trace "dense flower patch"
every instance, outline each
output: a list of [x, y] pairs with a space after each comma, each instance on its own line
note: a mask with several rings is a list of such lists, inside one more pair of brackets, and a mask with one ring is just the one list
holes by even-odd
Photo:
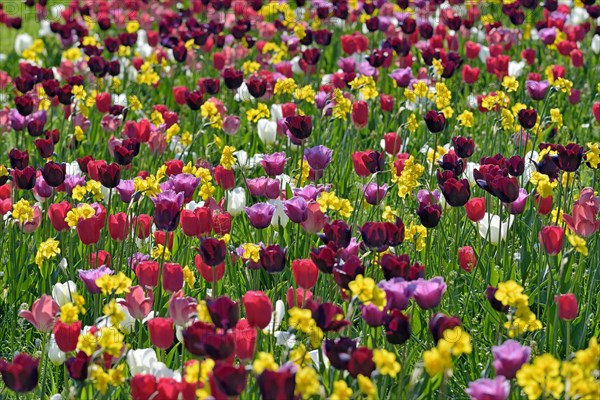
[[0, 397], [67, 399], [194, 399], [198, 398], [331, 399], [600, 399], [599, 291], [600, 227], [597, 173], [600, 162], [600, 80], [600, 8], [593, 0], [413, 1], [357, 0], [267, 2], [262, 0], [116, 1], [28, 2], [0, 5], [0, 34], [13, 35], [0, 48], [0, 311]]

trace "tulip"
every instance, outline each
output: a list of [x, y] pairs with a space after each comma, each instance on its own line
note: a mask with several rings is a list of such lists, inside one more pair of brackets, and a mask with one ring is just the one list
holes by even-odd
[[428, 130], [432, 133], [438, 133], [444, 131], [446, 121], [443, 113], [433, 110], [429, 110], [424, 117]]
[[497, 245], [501, 240], [505, 240], [508, 234], [508, 230], [511, 228], [514, 218], [511, 214], [506, 222], [501, 222], [500, 217], [501, 216], [485, 213], [483, 219], [477, 223], [480, 236], [492, 244]]
[[510, 393], [510, 383], [504, 376], [497, 376], [496, 378], [492, 379], [483, 378], [469, 383], [468, 387], [465, 391], [471, 400], [506, 400]]
[[232, 355], [234, 351], [234, 339], [233, 335], [225, 333], [217, 333], [214, 326], [198, 321], [184, 330], [183, 331], [184, 344], [190, 353], [197, 356], [207, 356], [216, 360], [221, 360], [226, 359]]
[[56, 342], [54, 335], [51, 335], [49, 340], [47, 354], [49, 359], [55, 366], [59, 366], [63, 364], [66, 360], [66, 354], [60, 350]]
[[204, 262], [200, 254], [197, 254], [194, 259], [196, 268], [201, 275], [203, 279], [210, 283], [216, 280], [217, 282], [223, 278], [225, 271], [225, 267], [223, 262], [215, 267], [210, 266]]
[[361, 315], [363, 319], [369, 326], [374, 327], [378, 327], [384, 325], [387, 314], [386, 310], [382, 311], [376, 306], [372, 304], [367, 305], [361, 304]]
[[515, 201], [507, 205], [506, 204], [504, 205], [508, 207], [510, 214], [514, 215], [523, 213], [529, 197], [529, 195], [525, 189], [521, 188], [519, 190], [519, 195]]
[[558, 314], [559, 318], [566, 321], [570, 321], [576, 318], [578, 314], [578, 305], [577, 300], [574, 294], [571, 293], [567, 294], [563, 294], [555, 296], [554, 300], [558, 307]]
[[189, 237], [200, 237], [209, 234], [212, 229], [212, 222], [210, 209], [206, 207], [199, 207], [193, 210], [183, 210], [180, 215], [180, 224], [185, 235]]
[[240, 127], [240, 119], [238, 116], [232, 115], [228, 115], [223, 118], [223, 120], [222, 127], [224, 132], [228, 135], [235, 135], [238, 131]]
[[335, 339], [325, 339], [323, 349], [325, 354], [333, 367], [339, 370], [346, 370], [350, 361], [351, 355], [357, 348], [357, 343], [355, 340], [345, 337], [340, 337]]
[[498, 289], [496, 287], [488, 286], [486, 290], [486, 294], [489, 302], [493, 309], [499, 312], [507, 312], [509, 308], [508, 306], [504, 306], [500, 301], [496, 299], [495, 295]]
[[225, 169], [223, 166], [219, 165], [214, 169], [214, 174], [215, 180], [220, 187], [225, 190], [229, 190], [234, 188], [235, 184], [235, 176], [233, 170], [229, 169]]
[[88, 371], [88, 366], [90, 359], [83, 351], [79, 351], [75, 357], [72, 357], [66, 360], [65, 364], [69, 377], [77, 381], [82, 382], [86, 380]]
[[595, 207], [591, 205], [583, 203], [584, 204], [577, 203], [573, 205], [572, 215], [567, 214], [563, 214], [562, 217], [568, 228], [578, 235], [586, 238], [592, 235], [600, 229], [600, 220], [596, 220], [597, 211]]
[[45, 164], [41, 171], [44, 180], [49, 186], [54, 187], [58, 187], [64, 182], [66, 174], [66, 166], [63, 162], [61, 164], [50, 161]]
[[25, 393], [34, 390], [38, 382], [38, 368], [39, 360], [32, 357], [25, 353], [21, 353], [16, 355], [11, 363], [6, 362], [5, 360], [0, 358], [0, 371], [5, 385], [11, 390], [17, 393]]
[[263, 267], [267, 272], [272, 273], [281, 272], [285, 268], [286, 262], [286, 251], [276, 244], [274, 244], [260, 249], [260, 262]]
[[295, 375], [298, 367], [295, 364], [290, 363], [282, 365], [277, 371], [272, 371], [266, 368], [257, 378], [257, 380], [262, 398], [267, 399], [292, 399], [294, 396], [296, 386]]
[[155, 206], [154, 220], [156, 225], [159, 230], [168, 231], [173, 231], [176, 227], [179, 221], [179, 218], [184, 200], [184, 193], [177, 193], [171, 189], [158, 194], [155, 198], [151, 198]]
[[456, 207], [460, 207], [466, 204], [470, 196], [470, 186], [467, 179], [458, 180], [454, 178], [448, 178], [444, 183], [439, 185], [443, 195], [446, 200], [450, 206]]
[[270, 300], [263, 291], [248, 291], [242, 296], [242, 301], [246, 314], [247, 321], [250, 325], [259, 329], [265, 329], [271, 320], [272, 304]]
[[285, 157], [285, 153], [281, 152], [270, 154], [265, 154], [260, 162], [261, 165], [265, 171], [268, 176], [274, 177], [282, 174], [288, 158]]
[[[536, 193], [534, 198], [536, 206], [538, 207], [538, 213], [541, 215], [546, 215], [551, 212], [553, 203], [553, 198], [554, 197], [550, 196], [543, 198], [537, 193]], [[564, 219], [564, 213], [563, 215], [563, 221]]]
[[77, 292], [77, 288], [75, 282], [71, 281], [68, 281], [64, 283], [57, 282], [53, 287], [52, 292], [52, 297], [61, 308], [65, 304], [73, 301], [73, 297]]
[[531, 352], [531, 348], [527, 346], [524, 346], [513, 340], [507, 340], [501, 345], [492, 347], [492, 353], [494, 358], [493, 365], [497, 374], [503, 376], [508, 379], [513, 379], [516, 375], [517, 371], [526, 363], [529, 362]]
[[416, 211], [416, 212], [419, 217], [421, 224], [427, 228], [433, 228], [437, 226], [441, 218], [441, 206], [438, 204], [433, 204], [421, 203]]
[[225, 259], [226, 253], [226, 245], [224, 241], [219, 239], [211, 238], [202, 238], [198, 252], [202, 258], [203, 262], [212, 267], [215, 267], [222, 263]]
[[305, 289], [312, 289], [316, 285], [319, 271], [313, 261], [309, 259], [299, 259], [297, 260], [293, 260], [292, 265], [292, 271], [298, 287]]
[[471, 221], [475, 222], [479, 222], [484, 218], [485, 214], [485, 197], [480, 197], [478, 198], [473, 198], [469, 199], [465, 205], [465, 211], [467, 216]]
[[86, 219], [80, 219], [77, 223], [76, 228], [78, 236], [81, 241], [84, 245], [89, 245], [96, 244], [99, 240], [101, 231], [104, 225], [105, 220], [99, 215], [95, 215]]
[[538, 234], [538, 238], [544, 250], [548, 255], [553, 256], [558, 254], [562, 250], [564, 238], [564, 228], [557, 226], [544, 226]]
[[286, 215], [291, 220], [296, 223], [302, 223], [308, 219], [308, 203], [303, 197], [299, 196], [295, 196], [290, 199], [283, 202], [283, 208]]
[[136, 286], [131, 286], [129, 292], [125, 296], [125, 301], [121, 303], [127, 308], [127, 309], [133, 318], [140, 320], [146, 318], [152, 309], [153, 301], [152, 292], [150, 291], [150, 296], [146, 298], [146, 295], [142, 286]]
[[454, 150], [457, 156], [461, 158], [466, 158], [471, 157], [474, 151], [474, 141], [470, 138], [466, 138], [462, 136], [456, 136], [452, 138]]
[[258, 203], [250, 207], [246, 207], [245, 211], [250, 223], [254, 228], [259, 229], [263, 229], [269, 226], [276, 210], [276, 207], [270, 204], [262, 203]]
[[150, 288], [155, 287], [158, 283], [159, 267], [160, 269], [159, 263], [155, 261], [141, 261], [135, 268], [135, 273], [139, 283], [143, 287]]
[[133, 400], [148, 400], [152, 399], [155, 393], [157, 393], [157, 382], [156, 378], [152, 375], [148, 374], [139, 374], [132, 377], [130, 382], [131, 390], [131, 395]]
[[266, 119], [260, 119], [257, 123], [257, 132], [260, 140], [264, 144], [268, 146], [272, 145], [276, 142], [277, 132], [277, 123]]
[[189, 202], [195, 191], [200, 182], [200, 178], [196, 178], [194, 175], [183, 173], [171, 176], [168, 181], [161, 185], [161, 190], [166, 191], [171, 190], [177, 193], [183, 193], [184, 198], [184, 202]]
[[293, 137], [299, 140], [303, 140], [307, 138], [311, 135], [312, 131], [312, 121], [310, 116], [291, 116], [285, 118], [284, 122], [289, 131]]
[[77, 321], [72, 323], [65, 323], [59, 320], [58, 320], [54, 326], [53, 331], [55, 338], [57, 344], [61, 351], [67, 353], [75, 350], [77, 346], [78, 338], [81, 332], [82, 325], [81, 321]]
[[146, 348], [144, 349], [132, 349], [127, 352], [127, 363], [130, 372], [132, 376], [151, 373], [153, 367], [158, 361], [155, 350], [151, 348]]
[[246, 193], [244, 187], [237, 187], [232, 190], [227, 192], [227, 212], [233, 216], [237, 216], [243, 212], [246, 206]]
[[100, 165], [98, 169], [99, 179], [100, 183], [105, 187], [110, 189], [115, 188], [119, 185], [121, 178], [121, 170], [120, 166], [116, 163], [109, 164], [104, 164]]
[[583, 147], [575, 143], [570, 143], [565, 146], [558, 144], [556, 148], [558, 154], [552, 157], [552, 159], [559, 168], [564, 171], [568, 172], [572, 172], [576, 171], [579, 167], [581, 163], [583, 155]]
[[168, 349], [172, 344], [174, 340], [173, 321], [171, 318], [164, 318], [156, 317], [148, 320], [148, 326], [150, 337], [152, 344], [160, 349]]
[[291, 286], [286, 293], [286, 302], [290, 308], [297, 306], [302, 307], [308, 302], [312, 301], [313, 295], [311, 291], [300, 288], [296, 288], [295, 291]]
[[441, 300], [442, 295], [445, 293], [447, 287], [442, 277], [436, 277], [426, 281], [422, 279], [415, 281], [416, 287], [414, 291], [413, 296], [419, 307], [426, 309], [430, 309], [438, 306]]
[[27, 166], [22, 169], [23, 170], [15, 169], [12, 170], [13, 180], [16, 185], [16, 187], [22, 190], [31, 190], [35, 186], [36, 178], [36, 172], [34, 168], [30, 166]]
[[226, 296], [222, 296], [215, 299], [210, 299], [205, 302], [212, 320], [216, 327], [227, 330], [233, 328], [239, 319], [239, 305], [228, 297]]
[[236, 356], [241, 360], [250, 360], [254, 358], [256, 344], [257, 332], [255, 328], [249, 324], [248, 320], [244, 319], [240, 319], [234, 328], [235, 352]]
[[118, 213], [113, 215], [109, 215], [108, 222], [108, 227], [110, 236], [113, 240], [118, 241], [122, 241], [126, 239], [129, 231], [129, 224], [127, 220], [127, 214], [123, 212]]
[[393, 310], [385, 325], [385, 330], [386, 338], [389, 343], [399, 345], [405, 343], [410, 337], [411, 328], [410, 327], [409, 317], [404, 314], [398, 310]]
[[476, 266], [477, 260], [473, 248], [470, 246], [463, 246], [458, 250], [459, 264], [464, 271], [469, 272]]
[[364, 196], [366, 202], [372, 205], [378, 205], [386, 195], [388, 189], [387, 184], [382, 185], [372, 182], [364, 186], [363, 191]]
[[318, 326], [323, 332], [338, 331], [350, 324], [350, 322], [344, 319], [344, 313], [342, 308], [332, 303], [326, 302], [318, 305], [312, 312], [312, 316]]
[[355, 378], [359, 375], [370, 377], [372, 372], [375, 370], [375, 364], [373, 360], [373, 352], [370, 348], [366, 347], [359, 347], [351, 352], [350, 358], [346, 367], [347, 370], [350, 375]]
[[162, 278], [162, 285], [164, 290], [170, 293], [176, 292], [183, 288], [184, 279], [183, 270], [180, 264], [174, 263], [166, 263], [163, 265]]
[[359, 129], [363, 128], [367, 125], [369, 118], [369, 113], [368, 104], [362, 100], [358, 100], [352, 104], [351, 120], [356, 128]]
[[53, 297], [44, 294], [32, 304], [31, 310], [22, 310], [19, 312], [19, 316], [25, 319], [32, 324], [35, 328], [41, 332], [46, 333], [50, 332], [52, 329], [55, 321], [56, 315], [59, 311], [59, 305], [51, 298]]

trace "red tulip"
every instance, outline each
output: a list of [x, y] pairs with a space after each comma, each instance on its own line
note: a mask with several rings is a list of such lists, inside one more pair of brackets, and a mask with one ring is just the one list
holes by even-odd
[[560, 319], [568, 321], [572, 320], [576, 318], [578, 314], [578, 303], [576, 298], [574, 294], [571, 293], [567, 294], [563, 294], [555, 296], [554, 300], [558, 307], [558, 315]]
[[559, 253], [562, 249], [564, 237], [564, 228], [557, 226], [544, 226], [538, 234], [538, 238], [545, 252], [549, 255], [553, 256]]
[[251, 326], [263, 329], [271, 322], [272, 304], [268, 296], [263, 291], [248, 291], [242, 296], [242, 301], [246, 314], [247, 321]]
[[465, 64], [462, 69], [461, 71], [461, 75], [464, 82], [468, 84], [472, 84], [476, 82], [478, 78], [480, 73], [480, 69], [476, 67], [471, 67], [470, 65], [466, 64]]
[[231, 190], [235, 185], [235, 175], [232, 169], [225, 169], [223, 166], [219, 165], [214, 169], [214, 174], [215, 180], [220, 187], [225, 190]]
[[212, 222], [210, 209], [206, 207], [199, 207], [192, 211], [190, 210], [183, 210], [180, 217], [180, 224], [185, 235], [191, 237], [198, 237], [209, 234], [212, 229]]
[[486, 209], [484, 196], [479, 198], [472, 198], [464, 205], [467, 217], [473, 222], [477, 222], [481, 221], [484, 217]]
[[286, 293], [286, 301], [289, 308], [298, 306], [300, 307], [304, 306], [307, 302], [312, 300], [313, 296], [312, 292], [310, 290], [306, 290], [298, 287], [295, 291], [291, 286]]
[[133, 400], [150, 400], [155, 393], [157, 389], [157, 385], [156, 378], [152, 375], [146, 374], [144, 375], [137, 375], [132, 377], [130, 382], [131, 390], [131, 395]]
[[159, 266], [158, 262], [154, 261], [141, 261], [135, 268], [135, 273], [139, 283], [142, 286], [149, 288], [155, 287], [158, 283]]
[[201, 275], [207, 282], [212, 283], [216, 277], [217, 282], [223, 278], [225, 271], [225, 267], [223, 262], [215, 267], [212, 267], [205, 263], [199, 253], [195, 257], [195, 264], [198, 271]]
[[95, 99], [96, 103], [96, 107], [99, 112], [102, 113], [107, 113], [110, 111], [111, 101], [111, 96], [109, 93], [103, 92], [97, 94]]
[[600, 102], [594, 102], [592, 106], [592, 112], [594, 117], [599, 124], [600, 122]]
[[359, 100], [352, 104], [352, 109], [351, 118], [353, 123], [355, 127], [359, 129], [363, 128], [367, 125], [369, 118], [369, 112], [368, 105], [364, 100]]
[[476, 256], [475, 256], [473, 248], [470, 246], [464, 246], [459, 249], [458, 255], [459, 257], [459, 264], [461, 268], [467, 272], [469, 272], [476, 266], [477, 262]]
[[58, 320], [55, 325], [53, 330], [57, 346], [58, 346], [60, 350], [66, 353], [73, 351], [76, 349], [79, 336], [81, 331], [82, 325], [81, 321], [77, 321], [72, 323], [65, 323], [59, 320]]
[[140, 214], [139, 216], [133, 217], [132, 224], [135, 233], [139, 240], [147, 239], [151, 232], [152, 217], [146, 214]]
[[104, 225], [104, 219], [100, 215], [96, 215], [86, 219], [80, 219], [77, 223], [76, 227], [77, 233], [81, 241], [85, 245], [90, 245], [95, 244], [99, 241], [100, 237], [100, 233]]
[[181, 289], [182, 289], [184, 280], [183, 270], [180, 264], [176, 263], [165, 263], [163, 266], [162, 281], [163, 289], [168, 292], [172, 293], [176, 292]]
[[160, 349], [165, 349], [169, 348], [172, 344], [174, 340], [173, 321], [171, 318], [166, 318], [156, 317], [149, 320], [148, 323], [148, 327], [152, 344]]
[[391, 155], [395, 155], [400, 152], [402, 144], [402, 140], [400, 136], [395, 132], [391, 132], [384, 135], [384, 139], [385, 149], [386, 152]]
[[183, 86], [174, 86], [172, 90], [176, 104], [181, 105], [182, 105], [186, 104], [186, 100], [188, 93], [189, 95], [189, 90], [187, 87]]
[[234, 335], [235, 355], [241, 360], [250, 360], [254, 358], [255, 347], [257, 335], [256, 329], [251, 325], [247, 319], [240, 319], [237, 323], [234, 329]]
[[292, 261], [292, 271], [298, 287], [305, 289], [312, 289], [316, 284], [318, 277], [318, 270], [314, 262], [310, 259], [300, 259]]
[[536, 192], [534, 199], [535, 203], [538, 208], [538, 213], [541, 215], [546, 215], [551, 212], [553, 203], [553, 198], [554, 197], [550, 196], [543, 198], [537, 193]]
[[67, 200], [57, 203], [51, 204], [48, 209], [48, 216], [53, 226], [56, 231], [61, 232], [70, 229], [68, 225], [65, 221], [67, 214], [72, 208], [71, 204]]
[[108, 223], [109, 234], [113, 240], [118, 241], [122, 241], [126, 239], [128, 233], [129, 225], [127, 222], [127, 214], [123, 212], [119, 212], [119, 213], [109, 216]]

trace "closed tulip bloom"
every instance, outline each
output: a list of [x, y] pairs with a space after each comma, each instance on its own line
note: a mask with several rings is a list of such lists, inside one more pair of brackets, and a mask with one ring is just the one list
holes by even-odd
[[391, 155], [395, 155], [399, 153], [402, 147], [402, 140], [399, 134], [395, 132], [389, 132], [384, 135], [384, 146], [386, 153]]
[[340, 370], [345, 370], [350, 362], [350, 355], [354, 352], [357, 347], [357, 341], [347, 337], [340, 337], [335, 339], [326, 339], [324, 342], [323, 349], [325, 354], [334, 368]]
[[470, 187], [469, 183], [467, 179], [458, 180], [454, 178], [446, 179], [443, 184], [440, 184], [440, 188], [444, 197], [450, 206], [457, 207], [462, 206], [466, 204], [470, 196]]
[[214, 267], [220, 264], [225, 260], [226, 252], [227, 251], [225, 242], [222, 240], [214, 238], [202, 238], [198, 251], [204, 263], [212, 267]]
[[238, 367], [231, 365], [229, 363], [218, 361], [212, 371], [213, 376], [218, 389], [225, 395], [228, 397], [235, 397], [240, 395], [246, 386], [247, 374], [245, 367], [242, 365]]
[[309, 259], [299, 259], [297, 260], [293, 260], [292, 265], [292, 271], [298, 287], [305, 289], [312, 289], [316, 284], [318, 277], [318, 273], [319, 271], [313, 261]]
[[223, 120], [222, 127], [224, 132], [228, 135], [234, 135], [239, 131], [240, 125], [240, 119], [238, 116], [232, 115], [228, 115], [223, 118]]
[[344, 312], [341, 307], [329, 302], [319, 304], [314, 310], [313, 308], [312, 316], [319, 328], [324, 332], [339, 331], [350, 324], [350, 322], [344, 319]]
[[296, 387], [295, 375], [298, 367], [292, 363], [287, 363], [282, 366], [276, 371], [265, 369], [257, 378], [258, 384], [262, 398], [267, 399], [281, 400], [294, 398], [295, 389]]
[[259, 253], [260, 255], [260, 262], [262, 266], [267, 272], [271, 273], [275, 273], [280, 272], [285, 268], [286, 262], [286, 251], [277, 244], [273, 244], [261, 249]]
[[469, 272], [476, 266], [477, 260], [473, 248], [470, 246], [464, 246], [459, 249], [458, 255], [459, 257], [459, 265], [464, 271]]
[[521, 214], [524, 212], [529, 196], [528, 192], [525, 189], [521, 188], [519, 190], [519, 195], [515, 201], [507, 205], [504, 205], [508, 207], [510, 214], [514, 215]]
[[333, 150], [321, 145], [320, 145], [307, 149], [305, 149], [304, 156], [305, 159], [313, 170], [321, 171], [327, 168], [331, 161]]
[[74, 379], [76, 381], [82, 382], [86, 380], [88, 372], [88, 368], [90, 359], [85, 352], [79, 351], [75, 357], [68, 358], [65, 363], [66, 369], [70, 378]]
[[558, 314], [559, 318], [563, 320], [570, 321], [576, 318], [578, 314], [578, 303], [576, 298], [574, 294], [571, 293], [567, 294], [563, 294], [555, 296], [554, 300], [558, 307]]
[[400, 345], [406, 342], [410, 337], [411, 332], [410, 321], [407, 315], [398, 310], [393, 310], [390, 315], [385, 325], [385, 332], [387, 341], [392, 344]]
[[376, 306], [372, 304], [367, 305], [361, 304], [361, 315], [363, 319], [369, 326], [374, 327], [378, 327], [383, 325], [387, 316], [387, 310], [382, 311]]
[[243, 318], [238, 321], [233, 331], [234, 337], [235, 355], [241, 360], [246, 361], [253, 360], [256, 346], [257, 332], [256, 328], [250, 325], [247, 319]]
[[283, 202], [283, 206], [285, 214], [295, 223], [302, 223], [308, 219], [308, 203], [303, 197], [299, 196], [295, 196], [290, 199]]
[[446, 120], [444, 114], [440, 112], [433, 110], [429, 110], [424, 117], [428, 130], [432, 133], [438, 133], [443, 131], [445, 127]]
[[346, 367], [347, 370], [350, 375], [355, 378], [359, 375], [370, 377], [372, 372], [374, 371], [376, 367], [373, 358], [373, 352], [370, 348], [366, 347], [360, 347], [351, 352], [350, 359]]
[[363, 128], [367, 125], [369, 118], [369, 113], [368, 104], [363, 100], [358, 100], [352, 104], [351, 119], [355, 127], [359, 129]]
[[299, 116], [297, 115], [295, 116], [286, 117], [284, 121], [286, 126], [293, 137], [299, 140], [303, 140], [307, 138], [311, 135], [312, 131], [312, 120], [310, 116]]
[[263, 155], [263, 159], [259, 162], [263, 168], [268, 176], [274, 177], [282, 174], [284, 170], [286, 164], [289, 159], [285, 157], [285, 153], [281, 152], [276, 153]]
[[10, 363], [0, 358], [0, 371], [5, 385], [11, 390], [17, 393], [25, 393], [33, 390], [36, 388], [38, 381], [38, 370], [39, 360], [32, 357], [24, 353], [20, 353], [14, 357], [13, 361]]
[[568, 172], [572, 172], [576, 171], [579, 167], [581, 163], [584, 151], [583, 147], [575, 143], [570, 143], [565, 146], [558, 144], [556, 148], [558, 154], [552, 158], [556, 165], [562, 170]]
[[108, 225], [109, 233], [112, 239], [116, 241], [122, 241], [126, 239], [128, 234], [129, 228], [129, 224], [127, 220], [127, 214], [123, 212], [118, 213], [113, 215], [109, 215], [108, 221]]
[[239, 305], [228, 297], [226, 296], [222, 296], [215, 299], [209, 299], [205, 302], [212, 320], [216, 327], [221, 328], [226, 330], [234, 327], [239, 319]]
[[60, 309], [58, 304], [54, 301], [52, 297], [45, 294], [32, 303], [31, 310], [22, 310], [19, 312], [19, 316], [25, 319], [29, 322], [39, 331], [45, 333], [51, 332], [55, 322], [56, 316]]
[[496, 378], [492, 379], [483, 378], [469, 383], [468, 387], [465, 391], [471, 400], [506, 400], [510, 393], [510, 383], [504, 376], [497, 376]]
[[184, 195], [181, 191], [179, 194], [172, 190], [168, 190], [158, 194], [155, 198], [151, 198], [155, 206], [154, 216], [155, 224], [159, 230], [168, 231], [172, 231], [177, 227], [181, 210], [184, 200]]
[[154, 261], [143, 261], [139, 262], [135, 268], [135, 273], [137, 278], [140, 285], [144, 287], [151, 288], [155, 287], [158, 283], [158, 278], [160, 266], [158, 262]]
[[268, 296], [263, 291], [247, 291], [242, 298], [242, 303], [244, 307], [247, 321], [250, 325], [259, 329], [265, 329], [269, 324], [271, 320], [272, 304]]
[[183, 210], [180, 215], [180, 224], [185, 235], [191, 237], [198, 237], [209, 234], [212, 229], [212, 221], [210, 209], [207, 207], [199, 207], [193, 210]]
[[269, 226], [271, 222], [273, 216], [276, 210], [276, 207], [270, 204], [264, 203], [257, 203], [250, 207], [246, 207], [245, 211], [249, 221], [252, 226], [257, 229], [263, 229]]
[[145, 318], [148, 315], [152, 308], [153, 302], [153, 298], [152, 293], [150, 290], [148, 298], [142, 286], [131, 286], [129, 293], [125, 294], [125, 301], [121, 303], [124, 307], [125, 306], [133, 318], [141, 320]]
[[485, 197], [480, 197], [478, 198], [471, 198], [465, 205], [465, 211], [467, 216], [471, 221], [476, 222], [481, 221], [484, 217], [486, 208], [485, 207]]
[[497, 375], [501, 375], [508, 379], [513, 379], [516, 375], [517, 371], [526, 363], [530, 361], [531, 349], [529, 346], [524, 346], [513, 340], [507, 340], [499, 346], [492, 346], [492, 353], [494, 358], [493, 365], [496, 371]]
[[557, 226], [544, 226], [538, 234], [538, 238], [542, 247], [547, 254], [551, 256], [557, 255], [561, 251], [563, 246], [564, 236], [564, 228]]
[[232, 169], [225, 169], [222, 165], [218, 165], [214, 170], [214, 174], [215, 180], [220, 187], [225, 190], [229, 190], [234, 188], [235, 184], [235, 175]]
[[473, 139], [460, 136], [456, 136], [452, 138], [453, 147], [458, 157], [462, 158], [466, 158], [471, 157], [474, 151], [474, 147], [475, 145]]
[[430, 309], [438, 306], [444, 293], [445, 293], [447, 287], [442, 277], [436, 277], [429, 280], [418, 279], [415, 283], [416, 287], [413, 293], [413, 296], [418, 305], [423, 309]]
[[530, 97], [534, 100], [543, 100], [545, 97], [547, 92], [550, 85], [548, 81], [544, 80], [539, 82], [531, 80], [527, 80], [525, 83], [526, 90]]
[[76, 227], [77, 233], [81, 241], [85, 245], [89, 245], [96, 244], [99, 240], [101, 231], [104, 225], [105, 220], [101, 215], [96, 215], [86, 219], [80, 219], [77, 223]]
[[156, 317], [148, 320], [148, 328], [151, 342], [155, 346], [160, 349], [168, 349], [172, 344], [174, 340], [173, 321], [171, 318], [166, 318]]
[[68, 201], [64, 200], [59, 203], [54, 203], [49, 206], [48, 211], [48, 216], [53, 226], [56, 231], [61, 232], [70, 228], [65, 220], [68, 212], [72, 209], [71, 205]]
[[433, 204], [421, 203], [416, 211], [416, 212], [419, 217], [421, 224], [427, 228], [433, 228], [437, 226], [441, 218], [441, 206], [438, 204]]
[[65, 323], [59, 320], [55, 324], [53, 331], [55, 337], [56, 343], [60, 349], [62, 351], [66, 353], [73, 351], [76, 349], [79, 336], [81, 332], [82, 325], [81, 321], [77, 321], [72, 323]]
[[64, 182], [66, 174], [66, 165], [63, 163], [56, 163], [51, 161], [46, 163], [42, 169], [41, 168], [42, 175], [47, 184], [52, 187], [58, 187]]
[[178, 290], [182, 289], [184, 281], [183, 269], [180, 264], [176, 263], [165, 263], [163, 266], [162, 277], [162, 281], [163, 289], [168, 292], [171, 293], [177, 292]]
[[195, 265], [198, 272], [199, 272], [203, 279], [210, 283], [216, 280], [217, 282], [223, 278], [225, 271], [225, 266], [223, 262], [215, 267], [210, 266], [204, 262], [200, 254], [197, 254], [194, 259]]
[[98, 169], [99, 179], [100, 183], [105, 187], [110, 189], [115, 188], [119, 185], [121, 178], [121, 170], [120, 166], [116, 163], [109, 164], [104, 164], [100, 165]]
[[17, 188], [23, 190], [31, 190], [35, 186], [36, 178], [36, 171], [32, 166], [27, 166], [22, 169], [23, 170], [15, 169], [12, 170], [13, 180]]
[[372, 205], [376, 205], [380, 203], [385, 196], [388, 188], [387, 184], [382, 185], [372, 182], [364, 186], [363, 191], [364, 197], [366, 202]]

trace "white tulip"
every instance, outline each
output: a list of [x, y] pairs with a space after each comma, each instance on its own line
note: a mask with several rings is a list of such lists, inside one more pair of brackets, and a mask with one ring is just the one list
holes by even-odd
[[257, 121], [257, 128], [259, 139], [266, 145], [271, 145], [276, 142], [277, 130], [277, 123], [264, 118]]
[[485, 213], [483, 219], [477, 223], [480, 236], [488, 241], [492, 244], [497, 245], [501, 240], [505, 240], [509, 229], [510, 229], [514, 220], [514, 216], [510, 216], [507, 222], [501, 222], [500, 216], [491, 214]]
[[150, 374], [152, 370], [153, 365], [155, 365], [158, 361], [156, 354], [154, 349], [150, 348], [143, 349], [129, 350], [127, 354], [127, 362], [131, 375], [134, 376], [140, 374]]
[[509, 62], [508, 71], [509, 76], [517, 77], [521, 76], [526, 64], [524, 60], [519, 62]]
[[250, 93], [248, 88], [244, 81], [244, 83], [237, 89], [237, 92], [234, 98], [236, 102], [249, 102], [253, 100], [254, 98]]
[[118, 301], [117, 304], [119, 308], [120, 308], [124, 315], [124, 319], [120, 324], [120, 328], [123, 332], [128, 334], [132, 332], [135, 326], [135, 319], [132, 317], [127, 308], [122, 305], [120, 301]]
[[69, 280], [65, 283], [59, 283], [61, 282], [55, 284], [52, 290], [52, 296], [59, 306], [63, 306], [63, 305], [73, 301], [73, 297], [77, 292], [77, 288], [75, 282]]
[[228, 191], [227, 196], [227, 212], [233, 216], [239, 215], [244, 211], [246, 204], [246, 193], [244, 187], [237, 187], [232, 190]]
[[473, 174], [474, 170], [475, 169], [479, 169], [480, 165], [478, 163], [468, 162], [467, 162], [465, 170], [465, 175], [471, 187], [473, 187], [477, 184]]
[[285, 306], [282, 300], [277, 300], [275, 305], [275, 309], [272, 315], [271, 321], [269, 323], [262, 331], [267, 334], [271, 334], [279, 329], [282, 321], [285, 314]]
[[591, 42], [591, 47], [592, 51], [596, 54], [599, 54], [600, 52], [600, 36], [596, 35], [594, 35]]
[[20, 55], [26, 50], [30, 48], [33, 44], [33, 39], [29, 34], [25, 33], [20, 33], [22, 34], [17, 35], [15, 39], [14, 40], [14, 46], [15, 52], [19, 55]]
[[152, 365], [151, 369], [151, 373], [154, 377], [159, 378], [173, 378], [174, 374], [172, 370], [167, 367], [164, 363], [160, 362], [157, 362]]
[[65, 362], [66, 358], [65, 353], [61, 351], [56, 342], [54, 334], [52, 334], [49, 341], [48, 346], [48, 357], [52, 363], [56, 366], [61, 365]]
[[285, 214], [283, 206], [283, 202], [277, 199], [275, 200], [270, 200], [267, 202], [276, 207], [274, 214], [271, 220], [271, 225], [276, 228], [280, 226], [285, 227], [289, 221], [289, 217]]
[[487, 59], [490, 55], [490, 53], [489, 48], [485, 46], [481, 46], [480, 49], [480, 51], [478, 55], [481, 62], [485, 64]]

